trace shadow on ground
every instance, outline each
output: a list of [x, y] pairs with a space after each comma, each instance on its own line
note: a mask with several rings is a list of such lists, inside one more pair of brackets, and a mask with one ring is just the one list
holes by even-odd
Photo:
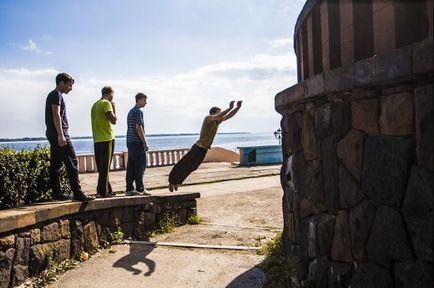
[[256, 267], [255, 267], [238, 276], [225, 287], [228, 288], [261, 288], [263, 287], [263, 283], [265, 280], [265, 276], [263, 272], [260, 268]]
[[139, 269], [132, 267], [142, 262], [147, 265], [148, 271], [144, 273], [144, 276], [150, 276], [155, 270], [156, 265], [154, 261], [146, 258], [146, 256], [150, 254], [154, 248], [153, 246], [146, 246], [133, 244], [129, 244], [130, 248], [129, 254], [121, 258], [114, 263], [112, 267], [119, 268], [123, 268], [130, 272], [134, 275], [138, 275], [144, 272]]

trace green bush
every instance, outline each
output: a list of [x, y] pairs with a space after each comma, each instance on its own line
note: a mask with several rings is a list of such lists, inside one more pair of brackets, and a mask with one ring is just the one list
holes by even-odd
[[[52, 192], [49, 179], [49, 169], [50, 153], [49, 148], [43, 147], [38, 147], [33, 150], [16, 151], [9, 148], [0, 148], [0, 209], [14, 208], [33, 203], [50, 200], [52, 195]], [[61, 183], [65, 193], [71, 193], [67, 180], [65, 167], [61, 171]]]

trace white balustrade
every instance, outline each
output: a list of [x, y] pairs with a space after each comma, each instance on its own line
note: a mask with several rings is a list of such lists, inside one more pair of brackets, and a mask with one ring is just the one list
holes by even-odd
[[[158, 150], [147, 152], [147, 167], [157, 167], [175, 165], [190, 149], [182, 149]], [[94, 154], [77, 154], [78, 165], [78, 169], [79, 173], [85, 173], [96, 172], [96, 166]], [[125, 170], [127, 161], [128, 153], [124, 152], [118, 152], [114, 153], [112, 162], [110, 167], [110, 171]]]

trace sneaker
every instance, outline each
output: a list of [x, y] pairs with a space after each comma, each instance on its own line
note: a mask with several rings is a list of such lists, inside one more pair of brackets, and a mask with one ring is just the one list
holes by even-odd
[[84, 202], [92, 200], [96, 199], [95, 198], [91, 196], [89, 196], [82, 192], [75, 194], [73, 198], [73, 200], [78, 201]]
[[176, 185], [174, 187], [176, 192], [177, 190], [178, 192], [178, 185]]
[[136, 196], [141, 195], [141, 193], [137, 191], [133, 190], [131, 191], [126, 191], [125, 194], [127, 196]]
[[151, 195], [151, 193], [149, 193], [147, 189], [145, 189], [141, 191], [137, 191], [142, 195], [147, 196], [147, 195]]
[[62, 201], [69, 200], [71, 199], [69, 195], [65, 193], [57, 193], [52, 196], [52, 199], [55, 201]]
[[170, 192], [173, 192], [174, 191], [174, 187], [176, 187], [171, 183], [170, 182], [168, 188]]

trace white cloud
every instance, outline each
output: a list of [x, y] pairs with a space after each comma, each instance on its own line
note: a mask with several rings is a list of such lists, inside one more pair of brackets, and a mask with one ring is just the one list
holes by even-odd
[[[121, 135], [126, 131], [126, 116], [129, 110], [134, 104], [134, 97], [137, 92], [144, 92], [149, 96], [148, 104], [145, 108], [145, 122], [147, 133], [167, 133], [198, 132], [203, 118], [211, 106], [218, 106], [225, 108], [231, 100], [243, 100], [243, 106], [237, 116], [222, 125], [219, 131], [223, 132], [236, 131], [254, 132], [259, 131], [274, 131], [279, 126], [280, 116], [274, 109], [274, 97], [276, 93], [296, 83], [296, 63], [294, 54], [289, 53], [280, 55], [258, 55], [244, 61], [219, 63], [203, 66], [188, 72], [171, 76], [167, 75], [142, 76], [126, 79], [98, 79], [82, 78], [78, 75], [73, 75], [76, 79], [73, 89], [65, 98], [70, 126], [70, 135], [75, 136], [91, 134], [90, 121], [90, 107], [100, 96], [101, 87], [111, 85], [116, 90], [115, 99], [119, 121], [116, 127], [116, 134]], [[59, 72], [53, 69], [39, 70], [15, 69], [0, 69], [0, 100], [2, 104], [0, 108], [0, 138], [9, 137], [43, 136], [45, 132], [44, 115], [45, 97], [54, 87], [54, 77]]]
[[274, 40], [270, 42], [270, 45], [274, 48], [285, 46], [292, 46], [293, 44], [293, 39], [289, 37], [287, 38], [283, 38]]
[[38, 46], [34, 41], [30, 39], [27, 45], [22, 45], [13, 43], [9, 43], [9, 45], [16, 47], [17, 47], [23, 50], [35, 52], [41, 54], [50, 55], [54, 54], [52, 53], [54, 52], [41, 50]]

